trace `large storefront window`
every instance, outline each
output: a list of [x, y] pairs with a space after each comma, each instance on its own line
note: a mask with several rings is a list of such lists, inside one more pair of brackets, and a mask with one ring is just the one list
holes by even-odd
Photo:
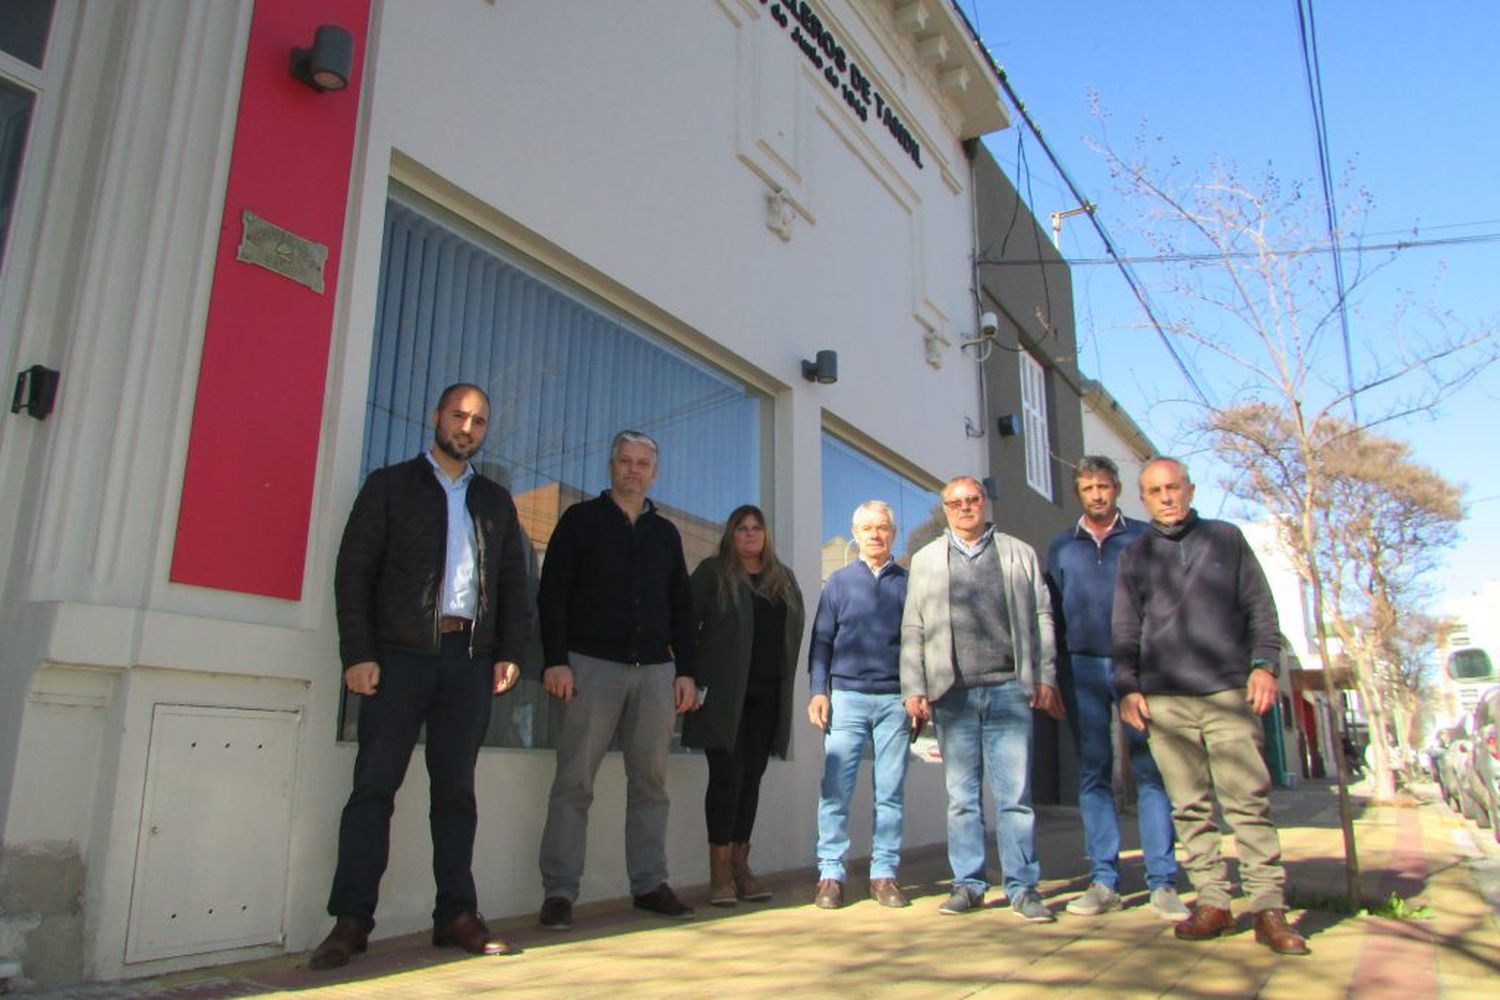
[[53, 17], [54, 0], [4, 0], [0, 5], [0, 263], [3, 263], [15, 208], [23, 161], [37, 97], [47, 84], [42, 62]]
[[[411, 196], [403, 195], [388, 204], [361, 473], [413, 457], [431, 445], [430, 413], [443, 386], [456, 381], [473, 381], [486, 389], [493, 403], [487, 438], [475, 468], [506, 486], [515, 498], [532, 557], [532, 595], [553, 527], [564, 509], [608, 486], [607, 451], [614, 432], [627, 427], [651, 433], [661, 447], [660, 471], [650, 497], [682, 534], [689, 570], [716, 549], [724, 518], [740, 503], [762, 503], [769, 491], [761, 472], [768, 467], [770, 404], [767, 396], [682, 351], [564, 280]], [[497, 700], [487, 744], [514, 747], [552, 746], [555, 707], [540, 688], [540, 648], [534, 636], [518, 691]], [[342, 736], [353, 738], [353, 714], [346, 706]]]
[[832, 434], [824, 432], [822, 447], [823, 535], [821, 578], [825, 581], [833, 572], [857, 558], [850, 527], [854, 509], [867, 500], [883, 500], [895, 510], [897, 535], [894, 551], [898, 562], [907, 566], [915, 551], [942, 532], [946, 526], [938, 493], [874, 460]]

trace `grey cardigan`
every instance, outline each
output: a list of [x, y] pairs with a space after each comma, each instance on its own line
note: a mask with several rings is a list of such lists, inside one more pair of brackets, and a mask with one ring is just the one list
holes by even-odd
[[[956, 679], [949, 605], [948, 535], [947, 531], [918, 551], [912, 558], [903, 618], [900, 663], [902, 697], [925, 696], [933, 702], [951, 690]], [[1030, 695], [1039, 683], [1056, 687], [1056, 655], [1052, 607], [1043, 572], [1034, 549], [1020, 540], [996, 531], [992, 536], [999, 563], [1019, 682]]]

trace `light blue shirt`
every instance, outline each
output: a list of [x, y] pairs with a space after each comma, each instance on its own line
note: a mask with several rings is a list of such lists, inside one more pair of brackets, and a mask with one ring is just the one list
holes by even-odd
[[477, 611], [477, 560], [475, 526], [466, 505], [467, 487], [474, 474], [472, 466], [466, 463], [464, 470], [456, 480], [449, 478], [429, 452], [424, 452], [439, 483], [444, 489], [447, 500], [447, 528], [445, 570], [440, 614], [473, 620]]
[[977, 540], [972, 543], [967, 542], [955, 534], [950, 527], [947, 531], [951, 547], [957, 550], [968, 559], [972, 561], [980, 557], [992, 542], [995, 529], [993, 523], [988, 523], [984, 532]]

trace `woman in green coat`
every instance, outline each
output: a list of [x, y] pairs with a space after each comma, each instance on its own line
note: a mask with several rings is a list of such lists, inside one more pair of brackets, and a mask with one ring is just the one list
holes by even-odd
[[757, 810], [761, 779], [771, 754], [785, 758], [790, 737], [792, 690], [804, 625], [803, 600], [793, 573], [776, 558], [763, 513], [754, 505], [741, 505], [729, 515], [717, 555], [704, 560], [692, 574], [692, 586], [700, 627], [698, 642], [698, 681], [703, 699], [701, 708], [684, 718], [682, 744], [705, 751], [709, 769], [705, 806], [710, 855], [710, 904], [729, 907], [739, 900], [767, 901], [772, 892], [753, 875], [748, 865], [749, 842]]

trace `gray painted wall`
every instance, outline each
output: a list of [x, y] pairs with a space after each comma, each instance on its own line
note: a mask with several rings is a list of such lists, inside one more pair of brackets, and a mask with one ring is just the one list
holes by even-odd
[[[1050, 540], [1079, 517], [1071, 469], [1083, 452], [1082, 381], [1078, 368], [1070, 269], [991, 155], [981, 144], [973, 143], [977, 217], [977, 272], [979, 311], [994, 311], [999, 321], [998, 344], [983, 367], [987, 400], [986, 431], [989, 473], [995, 481], [994, 517], [1001, 530], [1028, 541], [1043, 559]], [[997, 432], [997, 419], [1009, 415], [1021, 416], [1020, 350], [1029, 351], [1045, 370], [1051, 463], [1051, 497], [1041, 495], [1027, 483], [1024, 435], [1002, 436]], [[1032, 790], [1036, 803], [1077, 803], [1077, 761], [1065, 726], [1038, 715]]]

